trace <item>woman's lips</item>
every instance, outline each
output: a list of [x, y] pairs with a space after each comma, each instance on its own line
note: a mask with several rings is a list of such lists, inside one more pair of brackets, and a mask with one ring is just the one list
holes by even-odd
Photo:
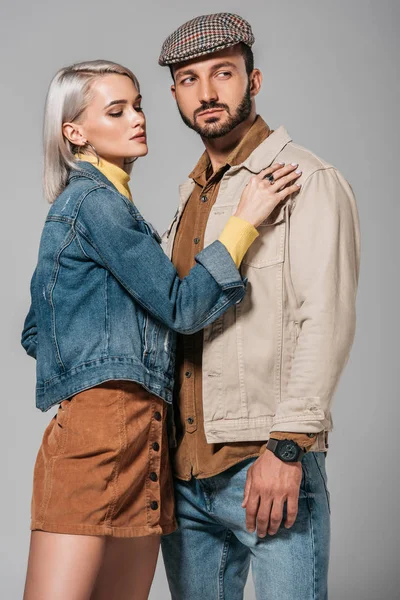
[[134, 136], [133, 137], [129, 139], [131, 140], [140, 143], [146, 143], [146, 135], [145, 133], [141, 133]]

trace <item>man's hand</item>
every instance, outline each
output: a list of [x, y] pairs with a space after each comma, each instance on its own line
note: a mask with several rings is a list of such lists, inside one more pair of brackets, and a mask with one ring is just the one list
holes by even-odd
[[302, 477], [302, 467], [300, 462], [286, 463], [277, 458], [270, 450], [266, 449], [263, 455], [259, 457], [248, 470], [242, 507], [246, 508], [246, 526], [249, 532], [253, 532], [257, 529], [257, 535], [264, 538], [267, 534], [272, 535], [276, 534], [282, 521], [284, 504], [287, 501], [287, 517], [284, 524], [286, 528], [292, 527], [297, 517], [299, 489]]

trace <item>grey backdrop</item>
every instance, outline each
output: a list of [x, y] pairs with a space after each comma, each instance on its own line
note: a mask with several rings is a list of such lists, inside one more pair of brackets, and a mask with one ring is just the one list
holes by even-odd
[[[148, 219], [164, 231], [177, 206], [177, 185], [189, 172], [203, 150], [199, 138], [182, 124], [169, 92], [169, 71], [156, 65], [161, 41], [177, 26], [198, 14], [223, 11], [238, 12], [252, 23], [256, 39], [256, 63], [264, 73], [264, 85], [257, 101], [258, 110], [273, 128], [284, 123], [294, 139], [336, 165], [352, 183], [358, 199], [362, 230], [362, 264], [358, 304], [358, 329], [352, 355], [336, 395], [334, 408], [335, 430], [327, 463], [332, 499], [332, 538], [330, 580], [331, 600], [392, 600], [399, 597], [399, 507], [398, 430], [399, 417], [398, 316], [399, 297], [397, 281], [398, 235], [399, 103], [399, 2], [395, 0], [318, 0], [274, 2], [251, 0], [210, 1], [176, 0], [173, 4], [149, 0], [143, 2], [92, 0], [63, 2], [38, 0], [34, 3], [25, 0], [3, 3], [0, 10], [1, 70], [1, 288], [2, 344], [0, 357], [2, 390], [0, 501], [1, 526], [0, 597], [5, 600], [21, 599], [27, 558], [32, 468], [43, 431], [53, 412], [42, 414], [34, 408], [34, 361], [25, 356], [19, 344], [20, 331], [28, 306], [29, 280], [35, 264], [40, 234], [47, 208], [41, 193], [41, 132], [43, 103], [50, 79], [58, 68], [75, 61], [104, 57], [130, 66], [141, 82], [149, 134], [150, 154], [135, 166], [132, 181], [133, 198]], [[161, 558], [150, 599], [163, 600], [169, 597]], [[245, 599], [255, 598], [250, 580]]]

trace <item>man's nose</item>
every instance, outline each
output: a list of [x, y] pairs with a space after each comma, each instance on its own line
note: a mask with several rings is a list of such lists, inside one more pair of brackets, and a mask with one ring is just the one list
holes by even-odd
[[218, 95], [216, 90], [211, 81], [207, 80], [200, 83], [199, 89], [199, 102], [207, 102], [207, 103], [218, 100]]

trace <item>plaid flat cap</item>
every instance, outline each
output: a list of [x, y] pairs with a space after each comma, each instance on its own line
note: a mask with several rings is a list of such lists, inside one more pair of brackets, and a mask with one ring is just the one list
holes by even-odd
[[183, 24], [164, 41], [159, 59], [159, 65], [166, 66], [175, 63], [181, 62], [220, 50], [242, 42], [251, 47], [255, 40], [250, 24], [240, 16], [230, 13], [219, 13], [215, 14], [199, 16]]

